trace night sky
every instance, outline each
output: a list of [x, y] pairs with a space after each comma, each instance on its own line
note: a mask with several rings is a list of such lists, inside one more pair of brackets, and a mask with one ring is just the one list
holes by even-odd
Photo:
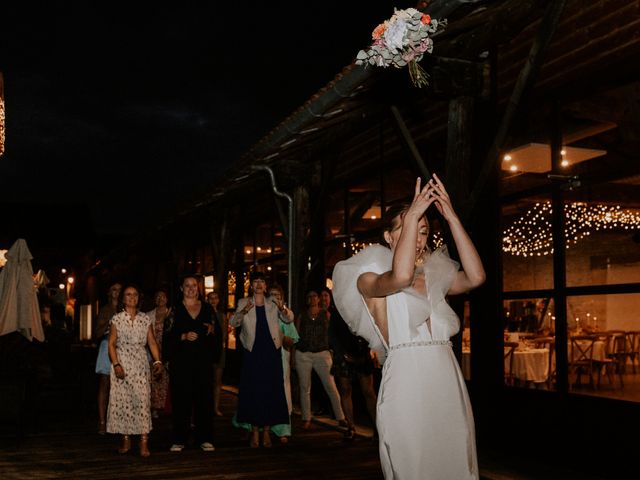
[[311, 3], [277, 2], [178, 2], [165, 8], [152, 3], [148, 9], [132, 8], [140, 2], [78, 2], [26, 2], [4, 7], [0, 20], [0, 68], [5, 80], [6, 130], [5, 156], [0, 157], [0, 204], [71, 204], [81, 216], [87, 212], [97, 235], [132, 235], [166, 218], [206, 190], [234, 161], [352, 62], [359, 49], [369, 46], [372, 28], [393, 14], [393, 7], [406, 8], [416, 3], [345, 1]]

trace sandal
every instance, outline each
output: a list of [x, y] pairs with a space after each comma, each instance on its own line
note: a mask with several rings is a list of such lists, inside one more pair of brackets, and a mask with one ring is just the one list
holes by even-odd
[[122, 438], [122, 443], [120, 448], [118, 448], [118, 453], [121, 454], [125, 454], [130, 451], [131, 445], [131, 441], [129, 435], [123, 435]]
[[259, 433], [256, 429], [256, 431], [252, 431], [250, 438], [250, 447], [253, 448], [258, 448], [259, 446]]
[[270, 448], [272, 447], [272, 443], [269, 431], [265, 429], [263, 432], [263, 446], [266, 448]]
[[150, 456], [150, 452], [148, 446], [148, 435], [143, 433], [140, 437], [140, 456], [143, 457], [148, 457]]
[[349, 426], [345, 432], [344, 435], [344, 439], [347, 440], [354, 440], [355, 438], [355, 429], [353, 426]]

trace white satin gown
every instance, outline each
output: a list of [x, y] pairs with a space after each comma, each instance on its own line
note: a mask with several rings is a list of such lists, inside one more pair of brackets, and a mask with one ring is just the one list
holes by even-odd
[[333, 276], [335, 304], [353, 332], [367, 339], [383, 365], [377, 408], [377, 423], [381, 466], [386, 480], [462, 480], [479, 478], [477, 461], [473, 415], [464, 379], [449, 339], [459, 331], [459, 319], [444, 299], [460, 265], [449, 258], [445, 247], [430, 254], [424, 267], [428, 294], [421, 294], [410, 288], [386, 297], [389, 341], [387, 345], [356, 287], [357, 276], [365, 272], [382, 273], [391, 269], [392, 254], [389, 249], [380, 245], [373, 245], [363, 250], [355, 256], [336, 265]]

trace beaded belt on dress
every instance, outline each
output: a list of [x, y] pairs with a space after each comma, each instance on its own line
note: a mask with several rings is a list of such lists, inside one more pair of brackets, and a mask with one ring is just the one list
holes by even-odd
[[411, 347], [426, 346], [432, 346], [441, 345], [452, 346], [452, 342], [448, 340], [433, 340], [431, 341], [423, 341], [409, 342], [397, 344], [390, 347], [389, 346], [389, 350], [393, 350], [398, 349]]

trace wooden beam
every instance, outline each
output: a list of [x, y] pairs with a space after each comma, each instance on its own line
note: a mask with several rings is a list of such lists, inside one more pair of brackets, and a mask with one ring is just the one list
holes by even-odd
[[531, 23], [545, 5], [556, 0], [506, 0], [497, 6], [489, 7], [485, 10], [450, 22], [446, 29], [436, 39], [436, 53], [440, 55], [459, 58], [476, 59], [478, 55], [498, 45], [509, 41], [520, 32], [523, 28]]
[[487, 96], [487, 90], [485, 86], [489, 83], [485, 79], [488, 74], [488, 67], [482, 62], [478, 62], [461, 59], [434, 56], [429, 58], [430, 67], [427, 68], [430, 78], [428, 89], [429, 93], [441, 98], [456, 98], [462, 96]]
[[392, 105], [390, 108], [393, 115], [398, 132], [400, 136], [404, 141], [404, 145], [408, 148], [410, 154], [424, 179], [428, 179], [431, 178], [431, 173], [428, 168], [412, 138], [411, 134], [404, 121], [400, 112], [396, 106]]

